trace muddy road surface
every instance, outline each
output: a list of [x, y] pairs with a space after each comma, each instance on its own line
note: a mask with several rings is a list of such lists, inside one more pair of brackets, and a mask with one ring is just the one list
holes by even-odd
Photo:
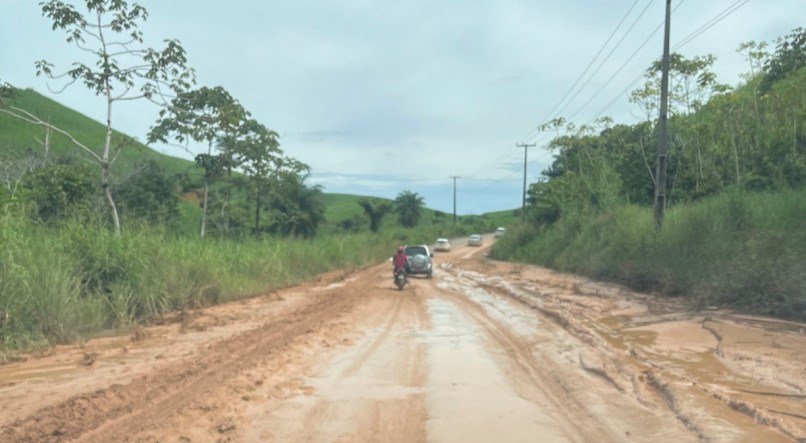
[[390, 264], [324, 275], [315, 282], [264, 296], [201, 310], [171, 314], [160, 323], [119, 336], [94, 339], [0, 366], [0, 441], [203, 441], [377, 441], [496, 442], [514, 441], [769, 442], [806, 440], [806, 325], [721, 311], [691, 312], [671, 301], [536, 267], [493, 262], [484, 258], [485, 249], [460, 246], [449, 253], [436, 254], [434, 279], [414, 278], [402, 292], [392, 286]]

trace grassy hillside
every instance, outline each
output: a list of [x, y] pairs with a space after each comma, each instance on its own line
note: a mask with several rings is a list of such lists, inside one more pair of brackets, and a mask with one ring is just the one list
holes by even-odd
[[[105, 130], [104, 125], [32, 90], [19, 90], [14, 99], [9, 101], [9, 104], [22, 108], [50, 122], [55, 126], [66, 129], [80, 141], [100, 153], [103, 145]], [[33, 137], [42, 138], [42, 129], [38, 126], [26, 123], [4, 114], [0, 114], [0, 156], [23, 156], [30, 151], [42, 153], [44, 148]], [[159, 153], [140, 143], [134, 142], [124, 148], [113, 168], [113, 172], [120, 174], [131, 169], [136, 163], [147, 160], [156, 160], [168, 173], [183, 173], [194, 169], [193, 162]], [[80, 155], [87, 158], [83, 153], [79, 153], [76, 147], [63, 135], [54, 133], [51, 140], [50, 155]], [[116, 131], [113, 136], [113, 146], [125, 139]]]

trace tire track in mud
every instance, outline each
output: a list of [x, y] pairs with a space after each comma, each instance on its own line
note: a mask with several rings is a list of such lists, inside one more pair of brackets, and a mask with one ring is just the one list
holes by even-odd
[[[734, 397], [730, 391], [743, 392], [735, 387], [726, 389], [701, 382], [692, 374], [675, 375], [667, 374], [663, 365], [643, 350], [643, 346], [638, 344], [628, 345], [628, 357], [612, 354], [609, 344], [602, 340], [602, 334], [608, 332], [597, 329], [605, 326], [584, 313], [575, 313], [568, 310], [569, 302], [563, 298], [555, 301], [552, 296], [537, 296], [530, 290], [523, 289], [524, 294], [514, 292], [509, 283], [501, 285], [479, 276], [480, 278], [471, 277], [469, 281], [481, 288], [510, 299], [534, 310], [611, 361], [611, 365], [631, 381], [636, 400], [648, 407], [663, 405], [690, 431], [701, 441], [721, 440], [725, 437], [720, 435], [720, 427], [729, 424], [758, 438], [766, 434], [760, 429], [752, 429], [735, 417], [731, 418], [723, 412], [710, 412], [726, 420], [720, 425], [715, 416], [703, 415], [704, 411], [720, 405], [728, 410], [746, 416], [758, 425], [797, 441], [806, 440], [802, 432], [803, 428], [790, 420], [788, 423], [773, 416], [777, 414], [803, 419], [800, 414], [767, 408]], [[609, 372], [587, 365], [580, 354], [580, 367], [618, 389], [619, 386]], [[717, 342], [712, 352], [716, 358], [724, 358], [721, 334], [705, 323], [714, 321], [707, 316], [701, 323], [701, 327], [716, 338]], [[646, 402], [640, 392], [646, 389], [661, 401]], [[798, 400], [802, 399], [799, 394], [774, 394], [770, 396]], [[674, 321], [679, 318], [690, 318], [677, 313], [666, 321]], [[577, 290], [577, 295], [601, 297], [599, 293], [592, 295], [587, 291], [581, 294]], [[462, 270], [451, 269], [461, 277]], [[686, 398], [685, 407], [678, 398]], [[493, 281], [504, 280], [494, 276]], [[578, 305], [572, 299], [569, 305]], [[554, 287], [564, 287], [555, 283]]]
[[425, 441], [425, 423], [424, 383], [426, 372], [424, 349], [414, 337], [428, 327], [417, 286], [413, 285], [402, 291], [387, 291], [376, 287], [359, 309], [354, 310], [353, 316], [363, 331], [363, 337], [352, 347], [321, 359], [314, 367], [305, 369], [305, 383], [312, 386], [310, 395], [268, 402], [254, 406], [247, 414], [252, 426], [244, 440], [253, 441]]
[[531, 350], [534, 345], [511, 332], [510, 329], [489, 317], [482, 307], [460, 295], [434, 287], [440, 297], [450, 300], [478, 324], [497, 349], [505, 351], [509, 361], [523, 379], [518, 387], [527, 398], [534, 402], [542, 404], [548, 401], [554, 411], [558, 411], [562, 418], [563, 430], [572, 441], [594, 441], [610, 433], [587, 415], [582, 405], [575, 402], [561, 380], [550, 375], [555, 372], [555, 368], [546, 369], [548, 365], [546, 361], [538, 361]]
[[354, 291], [327, 291], [311, 294], [312, 301], [284, 318], [273, 319], [256, 328], [209, 345], [190, 360], [181, 361], [165, 369], [140, 377], [125, 385], [116, 384], [89, 394], [78, 395], [58, 404], [46, 407], [27, 417], [0, 428], [0, 439], [12, 441], [60, 441], [80, 439], [86, 441], [120, 441], [164, 422], [166, 418], [182, 410], [195, 399], [220, 386], [246, 369], [279, 355], [278, 351], [298, 337], [312, 332], [323, 325], [326, 321], [355, 306], [368, 283], [365, 278]]

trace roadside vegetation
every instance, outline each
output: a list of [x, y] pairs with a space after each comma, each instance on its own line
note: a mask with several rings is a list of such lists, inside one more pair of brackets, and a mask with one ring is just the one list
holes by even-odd
[[750, 70], [744, 83], [734, 88], [718, 83], [710, 68], [713, 56], [687, 58], [677, 53], [671, 57], [669, 183], [667, 216], [660, 231], [655, 230], [652, 219], [659, 75], [658, 65], [649, 68], [644, 85], [632, 92], [631, 99], [646, 116], [646, 121], [631, 125], [616, 125], [608, 118], [598, 119], [595, 126], [577, 127], [560, 118], [546, 124], [542, 129], [556, 132], [550, 146], [555, 152], [554, 162], [528, 190], [527, 224], [511, 231], [491, 251], [495, 258], [518, 260], [623, 283], [635, 288], [690, 298], [698, 306], [727, 306], [750, 312], [806, 320], [806, 149], [806, 30], [799, 28], [772, 44], [751, 42], [742, 44], [738, 51], [746, 56]]

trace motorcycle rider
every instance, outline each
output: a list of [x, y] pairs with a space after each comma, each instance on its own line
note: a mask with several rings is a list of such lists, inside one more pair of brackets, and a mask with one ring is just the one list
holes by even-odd
[[408, 263], [408, 258], [405, 253], [405, 249], [404, 246], [399, 246], [397, 252], [393, 258], [394, 274], [392, 275], [396, 276], [398, 272], [403, 272], [405, 277], [407, 273]]

